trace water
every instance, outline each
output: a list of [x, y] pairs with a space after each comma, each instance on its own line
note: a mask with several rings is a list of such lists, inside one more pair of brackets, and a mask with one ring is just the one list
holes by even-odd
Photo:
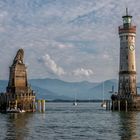
[[46, 113], [33, 113], [11, 114], [0, 114], [0, 140], [140, 140], [140, 112], [117, 112], [107, 111], [100, 107], [100, 103], [79, 103], [78, 106], [73, 106], [72, 103], [46, 103]]

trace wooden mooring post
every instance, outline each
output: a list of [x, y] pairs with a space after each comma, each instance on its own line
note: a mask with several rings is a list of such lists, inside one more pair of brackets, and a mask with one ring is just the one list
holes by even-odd
[[125, 110], [127, 113], [128, 104], [127, 100], [125, 100]]
[[120, 100], [118, 100], [118, 111], [120, 111]]
[[114, 111], [114, 101], [112, 101], [112, 111]]
[[45, 112], [45, 100], [38, 100], [38, 102], [37, 107], [39, 112]]
[[41, 102], [42, 108], [42, 112], [45, 112], [45, 100], [42, 100]]
[[109, 102], [109, 110], [111, 110], [110, 103], [110, 99]]
[[41, 112], [41, 100], [38, 100], [37, 107], [38, 111]]
[[106, 100], [106, 110], [110, 110], [111, 106], [110, 108], [110, 100]]
[[106, 110], [108, 110], [108, 101], [107, 100], [105, 101], [106, 105]]

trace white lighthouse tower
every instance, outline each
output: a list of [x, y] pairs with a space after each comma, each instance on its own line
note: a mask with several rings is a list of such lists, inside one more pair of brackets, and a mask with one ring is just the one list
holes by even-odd
[[118, 93], [121, 96], [125, 97], [131, 95], [137, 95], [136, 80], [136, 69], [135, 52], [135, 44], [136, 30], [136, 26], [133, 26], [132, 23], [132, 16], [128, 14], [128, 11], [126, 7], [126, 15], [122, 17], [123, 19], [123, 25], [119, 26], [119, 30], [120, 44], [120, 59], [119, 76], [119, 84]]
[[126, 8], [126, 15], [122, 17], [123, 19], [123, 25], [119, 26], [118, 33], [119, 31], [120, 43], [120, 57], [119, 74], [118, 93], [111, 96], [112, 102], [112, 110], [134, 110], [139, 110], [140, 112], [140, 96], [138, 93], [137, 95], [136, 78], [136, 69], [135, 50], [135, 44], [136, 30], [136, 26], [132, 25], [132, 16], [128, 14], [128, 10]]

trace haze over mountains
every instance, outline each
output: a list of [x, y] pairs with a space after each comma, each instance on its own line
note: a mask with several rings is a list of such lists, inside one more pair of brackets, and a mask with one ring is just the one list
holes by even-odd
[[[32, 89], [36, 91], [37, 95], [37, 98], [41, 98], [49, 100], [59, 99], [72, 100], [76, 98], [77, 99], [87, 100], [98, 99], [103, 99], [103, 82], [99, 83], [94, 83], [86, 81], [78, 82], [66, 82], [61, 80], [55, 79], [51, 79], [47, 78], [45, 79], [33, 79], [29, 80], [29, 82], [31, 85]], [[116, 92], [117, 88], [117, 80], [113, 79], [114, 80], [110, 80], [104, 81], [104, 97], [105, 99], [109, 99], [111, 95], [111, 93], [109, 93], [109, 90], [110, 92], [113, 85]], [[8, 81], [4, 80], [0, 80], [0, 91], [3, 92], [5, 91], [7, 84]]]
[[[97, 83], [85, 81], [79, 82], [68, 82], [56, 79], [51, 79], [47, 78], [45, 79], [33, 79], [29, 80], [29, 82], [32, 88], [37, 94], [37, 98], [41, 99], [52, 100], [58, 99], [67, 100], [74, 100], [76, 95], [76, 99], [85, 100], [102, 100], [103, 98], [103, 82], [104, 84], [104, 99], [109, 99], [111, 95], [110, 91], [112, 90], [112, 86], [114, 86], [114, 91], [117, 91], [118, 87], [118, 83], [116, 79], [106, 80], [107, 81]], [[4, 80], [0, 80], [0, 91], [3, 92], [5, 91], [7, 84], [8, 81]], [[140, 82], [136, 85], [140, 86]]]

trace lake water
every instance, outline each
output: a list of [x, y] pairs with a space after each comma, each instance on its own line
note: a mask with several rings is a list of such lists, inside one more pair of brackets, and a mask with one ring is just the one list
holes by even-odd
[[11, 114], [0, 114], [0, 140], [140, 140], [140, 112], [117, 112], [107, 111], [100, 107], [100, 103], [79, 103], [78, 106], [73, 106], [72, 103], [46, 103], [46, 113], [37, 113], [39, 112], [33, 113]]

